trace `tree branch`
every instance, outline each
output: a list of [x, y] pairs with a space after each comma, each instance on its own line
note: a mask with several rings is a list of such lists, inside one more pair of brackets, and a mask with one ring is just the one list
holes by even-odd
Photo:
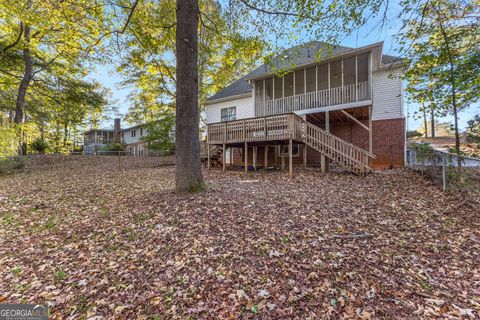
[[16, 40], [11, 44], [6, 46], [3, 50], [3, 52], [5, 52], [11, 48], [15, 46], [20, 42], [23, 32], [23, 24], [24, 23], [20, 22], [20, 30]]

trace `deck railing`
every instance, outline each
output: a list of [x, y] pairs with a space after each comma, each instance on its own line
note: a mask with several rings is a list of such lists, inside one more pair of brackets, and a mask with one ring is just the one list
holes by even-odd
[[318, 108], [355, 102], [359, 101], [370, 100], [370, 89], [369, 82], [366, 81], [334, 88], [291, 96], [267, 101], [260, 101], [255, 104], [255, 116], [262, 116], [287, 113], [301, 110]]
[[292, 139], [301, 139], [301, 135], [299, 135], [293, 124], [294, 114], [284, 114], [278, 115], [238, 120], [218, 123], [208, 124], [208, 142], [211, 144], [234, 143], [238, 143], [258, 141], [266, 141]]

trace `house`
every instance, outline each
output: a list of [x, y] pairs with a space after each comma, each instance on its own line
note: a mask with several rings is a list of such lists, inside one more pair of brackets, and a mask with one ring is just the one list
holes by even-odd
[[113, 143], [120, 143], [125, 145], [125, 150], [128, 154], [136, 156], [148, 155], [148, 143], [143, 141], [142, 138], [148, 134], [148, 124], [142, 124], [131, 127], [125, 129], [121, 129], [120, 119], [114, 119], [114, 129], [92, 129], [84, 132], [84, 145], [83, 149], [85, 154], [95, 154], [104, 151], [107, 146]]
[[[358, 48], [329, 45], [323, 42], [313, 41], [291, 48], [276, 56], [271, 63], [263, 65], [211, 96], [206, 103], [207, 141], [208, 145], [222, 147], [224, 170], [226, 164], [241, 165], [244, 169], [285, 165], [288, 160], [290, 175], [294, 165], [319, 166], [326, 171], [331, 162], [363, 175], [374, 168], [399, 167], [404, 165], [405, 153], [405, 120], [403, 111], [402, 62], [400, 58], [381, 54], [383, 43], [376, 43]], [[280, 76], [278, 70], [284, 71]]]

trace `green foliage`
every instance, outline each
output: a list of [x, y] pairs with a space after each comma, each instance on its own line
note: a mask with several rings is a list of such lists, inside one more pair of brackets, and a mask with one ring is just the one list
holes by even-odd
[[407, 139], [418, 138], [416, 137], [421, 137], [423, 136], [422, 133], [416, 130], [410, 130], [408, 131], [407, 132]]
[[[437, 117], [452, 113], [456, 118], [459, 111], [479, 100], [480, 80], [478, 73], [480, 66], [480, 51], [477, 46], [480, 41], [480, 35], [477, 18], [479, 13], [479, 7], [475, 4], [476, 0], [465, 1], [461, 0], [435, 0], [426, 2], [403, 2], [404, 11], [410, 14], [412, 18], [405, 21], [399, 40], [403, 46], [402, 50], [407, 54], [409, 63], [405, 76], [408, 81], [407, 92], [411, 99], [422, 104], [420, 111], [431, 110]], [[455, 122], [455, 134], [458, 146], [459, 138], [458, 127]]]
[[423, 142], [421, 143], [415, 143], [411, 145], [413, 150], [417, 151], [416, 152], [417, 158], [421, 160], [423, 159], [427, 159], [433, 156], [434, 155], [434, 151], [430, 144], [430, 143]]
[[480, 113], [479, 115], [475, 115], [475, 117], [467, 122], [468, 126], [466, 132], [466, 136], [467, 142], [479, 143], [479, 149], [480, 147]]
[[32, 149], [39, 153], [44, 153], [48, 147], [48, 143], [43, 139], [40, 137], [39, 137], [33, 141], [30, 146], [31, 146]]
[[26, 164], [26, 159], [22, 157], [9, 157], [7, 158], [0, 158], [0, 175], [5, 175], [10, 174], [16, 171], [20, 171], [24, 169]]
[[0, 157], [7, 157], [15, 155], [17, 151], [17, 138], [16, 133], [13, 127], [7, 126], [1, 126], [0, 124]]
[[175, 151], [175, 138], [174, 134], [175, 130], [175, 116], [172, 110], [169, 110], [162, 113], [159, 120], [152, 122], [148, 123], [145, 127], [147, 133], [142, 139], [143, 141], [148, 142], [148, 148], [150, 149], [162, 151]]
[[121, 143], [112, 143], [104, 147], [104, 150], [107, 151], [112, 151], [121, 152], [126, 150], [125, 145]]

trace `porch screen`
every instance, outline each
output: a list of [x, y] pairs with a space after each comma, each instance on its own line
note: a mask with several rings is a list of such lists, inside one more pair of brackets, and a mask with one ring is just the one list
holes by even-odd
[[265, 100], [272, 100], [273, 98], [273, 78], [268, 78], [264, 80], [265, 82]]
[[316, 67], [312, 67], [307, 69], [306, 70], [306, 91], [308, 92], [312, 92], [316, 91]]
[[358, 78], [358, 82], [363, 82], [368, 81], [368, 75], [369, 65], [368, 67], [369, 61], [369, 55], [367, 52], [366, 54], [358, 55], [357, 58]]
[[356, 72], [355, 57], [356, 56], [344, 59], [343, 63], [344, 77], [344, 85], [354, 84], [356, 79]]
[[284, 97], [293, 96], [293, 73], [288, 73], [290, 74], [285, 75], [284, 80]]
[[305, 86], [304, 69], [299, 70], [295, 71], [295, 95], [304, 94], [305, 92]]
[[255, 101], [257, 102], [264, 101], [264, 92], [263, 88], [264, 84], [263, 85], [263, 80], [260, 80], [255, 82]]
[[330, 86], [331, 88], [340, 87], [342, 84], [342, 69], [341, 60], [330, 63]]
[[278, 99], [283, 97], [283, 82], [282, 78], [276, 77], [274, 77], [274, 99]]
[[328, 64], [323, 64], [318, 66], [318, 71], [317, 69], [318, 75], [318, 89], [319, 91], [328, 89]]

